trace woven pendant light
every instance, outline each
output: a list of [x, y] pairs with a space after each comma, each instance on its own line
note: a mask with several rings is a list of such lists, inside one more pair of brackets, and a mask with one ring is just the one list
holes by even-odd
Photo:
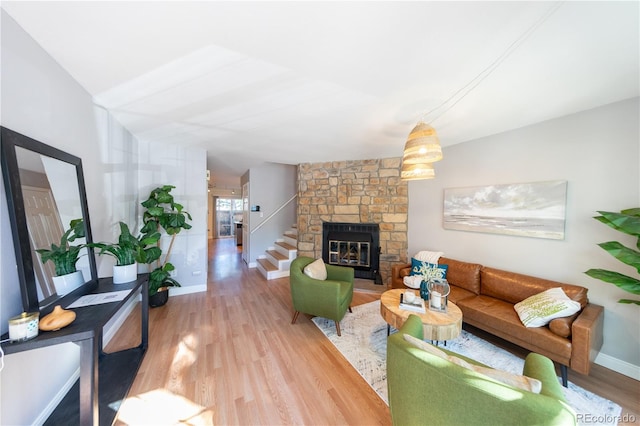
[[412, 180], [431, 179], [435, 178], [435, 171], [431, 163], [424, 163], [420, 164], [403, 164], [401, 171], [401, 180]]
[[442, 151], [436, 131], [433, 127], [423, 122], [419, 122], [413, 129], [409, 135], [406, 142], [402, 161], [403, 165], [408, 164], [422, 164], [431, 163], [442, 159]]

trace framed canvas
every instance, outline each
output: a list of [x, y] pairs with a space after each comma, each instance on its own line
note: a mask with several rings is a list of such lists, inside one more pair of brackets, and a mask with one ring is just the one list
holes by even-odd
[[567, 181], [547, 181], [541, 182], [508, 184], [473, 187], [444, 189], [443, 225], [444, 229], [513, 235], [552, 239], [564, 239]]

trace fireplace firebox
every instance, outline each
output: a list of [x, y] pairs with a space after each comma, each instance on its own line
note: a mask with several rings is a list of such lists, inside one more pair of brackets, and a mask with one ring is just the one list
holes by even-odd
[[379, 225], [374, 223], [351, 223], [323, 222], [323, 235], [322, 256], [325, 263], [340, 266], [348, 266], [353, 268], [355, 277], [374, 280], [375, 284], [382, 284], [382, 279], [379, 273], [380, 244], [379, 239]]

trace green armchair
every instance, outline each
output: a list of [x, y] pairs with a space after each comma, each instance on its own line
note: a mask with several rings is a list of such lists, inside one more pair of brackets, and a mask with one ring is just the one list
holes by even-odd
[[294, 310], [292, 325], [296, 322], [300, 312], [333, 320], [335, 321], [338, 336], [341, 336], [340, 322], [350, 307], [353, 295], [354, 273], [353, 268], [326, 264], [327, 280], [316, 280], [303, 273], [304, 268], [315, 260], [309, 257], [301, 256], [292, 261], [290, 268], [290, 287]]
[[[411, 315], [399, 331], [388, 338], [387, 351], [387, 380], [389, 404], [393, 425], [447, 425], [451, 424], [470, 425], [576, 425], [576, 414], [566, 403], [551, 360], [539, 354], [531, 353], [526, 357], [523, 375], [541, 380], [542, 386], [540, 394], [533, 393], [504, 384], [479, 373], [460, 366], [416, 347], [404, 339], [403, 334], [407, 334], [423, 340], [423, 328], [419, 317]], [[483, 365], [471, 359], [450, 352], [440, 347], [447, 355], [453, 355], [475, 365]]]

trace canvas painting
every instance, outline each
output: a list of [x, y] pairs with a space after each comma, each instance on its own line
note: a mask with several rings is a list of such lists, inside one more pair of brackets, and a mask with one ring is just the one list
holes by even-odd
[[447, 189], [444, 190], [444, 229], [494, 233], [552, 239], [564, 239], [567, 181], [548, 181], [544, 182], [523, 183]]

